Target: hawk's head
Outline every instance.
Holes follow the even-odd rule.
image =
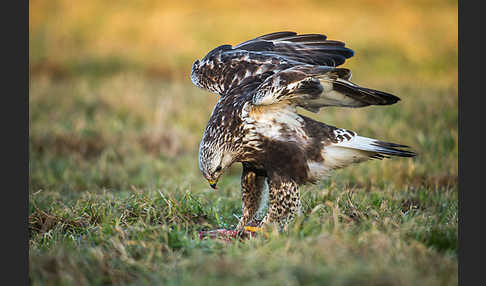
[[[224,172],[227,168],[231,166],[234,161],[235,157],[231,151],[225,149],[222,145],[216,144],[208,144],[203,140],[201,143],[199,151],[199,167],[203,175],[208,181],[211,187],[215,189],[217,182],[219,178]]]

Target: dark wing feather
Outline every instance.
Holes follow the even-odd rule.
[[[255,51],[259,51],[267,55],[276,56],[282,56],[290,60],[305,64],[333,66],[338,66],[344,63],[345,59],[352,57],[355,53],[350,49],[345,47],[344,42],[334,41],[329,41],[325,35],[319,34],[306,34],[298,35],[293,32],[281,32],[265,35],[245,42],[235,46],[234,49],[238,49]]]
[[[400,99],[394,95],[384,92],[358,86],[348,80],[351,76],[351,72],[347,69],[331,67],[306,65],[302,65],[289,68],[278,72],[270,76],[263,81],[254,92],[252,103],[255,105],[268,105],[284,101],[289,104],[301,107],[313,112],[317,112],[321,107],[330,106],[353,107],[360,107],[372,105],[388,105],[396,103]]]
[[[250,40],[246,41],[235,46],[235,48],[239,48],[237,47],[242,46],[250,42],[252,42],[262,40],[273,40],[281,38],[289,37],[297,35],[297,33],[295,32],[287,31],[284,31],[280,32],[276,32],[263,35]]]
[[[195,61],[191,74],[191,79],[196,86],[223,95],[233,92],[238,85],[251,83],[253,81],[260,83],[273,74],[292,67],[302,65],[337,66],[353,55],[353,51],[345,47],[345,43],[327,40],[325,35],[317,34],[306,34],[298,35],[294,32],[278,32],[261,36],[234,46],[226,45],[219,46],[211,51],[200,61]]]

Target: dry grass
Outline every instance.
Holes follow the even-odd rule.
[[[412,285],[416,280],[431,285],[454,285],[457,277],[457,92],[449,88],[424,88],[394,87],[412,95],[395,106],[357,110],[330,109],[314,116],[334,125],[350,128],[363,134],[410,145],[420,154],[417,158],[372,161],[337,172],[331,180],[302,188],[304,215],[287,234],[275,234],[269,238],[223,246],[216,242],[198,241],[198,230],[235,226],[240,212],[239,178],[240,166],[235,166],[223,177],[218,192],[211,191],[201,177],[197,165],[197,150],[200,136],[215,100],[190,85],[169,84],[126,73],[98,80],[82,78],[60,82],[43,79],[32,79],[30,102],[30,272],[33,285],[81,284],[187,284],[218,285],[255,283],[273,285],[325,284],[342,285]]]

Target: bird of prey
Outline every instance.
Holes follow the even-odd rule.
[[[199,149],[199,168],[213,189],[223,172],[235,162],[242,162],[241,188],[242,192],[242,215],[236,229],[241,230],[253,221],[262,201],[264,187],[268,189],[268,207],[266,215],[258,226],[275,223],[284,228],[300,211],[299,185],[316,182],[325,177],[330,171],[370,159],[380,159],[392,156],[407,157],[415,156],[414,152],[406,150],[407,146],[359,136],[356,132],[328,125],[299,114],[297,107],[316,113],[323,107],[332,106],[357,108],[372,105],[392,105],[401,99],[391,94],[359,86],[350,82],[351,72],[348,68],[337,68],[355,53],[342,42],[330,40],[323,34],[300,34],[285,31],[263,35],[235,46],[222,45],[212,50],[201,60],[196,60],[192,66],[191,80],[197,87],[219,94],[219,98],[203,134]]]

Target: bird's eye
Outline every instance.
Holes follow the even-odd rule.
[[[218,166],[215,171],[216,172],[217,172],[221,171],[222,167],[220,166]]]

